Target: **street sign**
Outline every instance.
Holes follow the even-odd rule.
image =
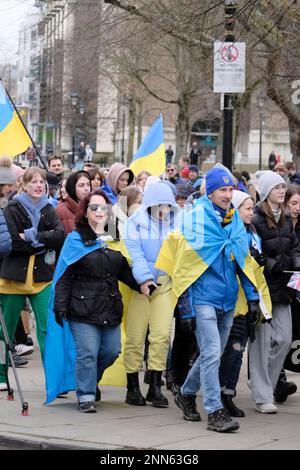
[[[214,44],[214,93],[244,93],[245,89],[245,43],[239,42],[224,42],[216,41]]]

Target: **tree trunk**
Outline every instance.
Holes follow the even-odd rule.
[[[143,115],[143,103],[141,99],[138,99],[137,104],[138,108],[137,119],[137,133],[138,131],[137,138],[137,147],[139,148],[140,144],[141,146],[142,138],[142,133]]]
[[[175,159],[177,163],[180,157],[180,156],[186,154],[189,140],[190,136],[190,129],[189,106],[189,98],[187,95],[183,95],[179,100],[178,105],[178,114],[175,127],[176,139],[176,157]]]
[[[128,164],[129,166],[132,161],[134,150],[135,125],[136,115],[136,100],[135,96],[132,96],[129,107],[129,116],[128,120],[129,130],[128,149],[127,156],[127,166]]]
[[[294,122],[293,120],[289,119],[289,124],[290,144],[291,152],[293,156],[293,160],[296,164],[296,168],[299,169],[300,167],[300,128],[299,124]]]

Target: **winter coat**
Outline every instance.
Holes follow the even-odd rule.
[[[77,210],[78,210],[79,205],[80,204],[75,201],[68,195],[65,201],[59,202],[59,203],[56,209],[56,213],[59,219],[63,226],[66,235],[72,231],[75,227],[75,218]]]
[[[10,234],[8,230],[5,218],[2,210],[0,208],[0,263],[2,260],[1,258],[6,256],[10,253],[12,246],[12,242]]]
[[[69,266],[57,282],[55,288],[54,311],[66,313],[67,319],[80,322],[89,323],[101,326],[111,326],[120,324],[122,320],[123,310],[122,298],[118,286],[118,280],[124,283],[134,290],[140,292],[138,285],[132,275],[131,270],[125,257],[118,251],[113,250],[104,245],[104,246],[84,256],[74,263]],[[94,244],[98,235],[88,226],[76,230],[80,235],[82,239],[82,243],[88,245]]]
[[[290,177],[290,181],[293,185],[294,184],[300,185],[300,171],[297,171],[295,174]]]
[[[120,177],[123,173],[128,172],[129,174],[129,180],[128,184],[132,183],[134,179],[134,175],[132,171],[133,170],[131,170],[121,163],[117,162],[115,162],[111,167],[109,173],[108,173],[106,178],[106,182],[110,187],[115,195],[118,195],[117,184],[118,181]]]
[[[255,227],[257,232],[261,239],[262,245],[262,250],[266,259],[266,264],[264,273],[270,292],[271,299],[273,303],[290,303],[293,296],[292,291],[287,287],[287,283],[292,274],[284,274],[283,271],[287,271],[300,270],[300,247],[290,216],[286,214],[283,225],[277,224],[277,228],[269,228],[267,224],[266,216],[261,207],[259,202],[255,207],[255,213],[253,217],[252,222]]]
[[[167,237],[167,233],[176,227],[176,215],[178,211],[172,190],[165,183],[153,183],[147,187],[143,196],[142,205],[128,220],[124,228],[124,239],[132,261],[132,272],[139,285],[148,280],[152,280],[157,281],[158,276],[166,274],[162,271],[158,270],[154,266],[160,250],[163,240]],[[159,221],[149,215],[147,209],[158,204],[168,204],[172,206],[172,214],[169,222]]]
[[[41,211],[41,215],[37,230],[37,238],[45,247],[40,246],[35,248],[30,244],[22,239],[19,234],[32,227],[32,224],[29,215],[20,202],[12,199],[3,211],[12,240],[12,250],[10,254],[4,258],[1,266],[0,277],[19,282],[25,282],[30,256],[35,255],[33,274],[33,278],[34,282],[47,282],[52,280],[53,276],[53,266],[45,263],[45,254],[47,249],[51,249],[56,251],[57,257],[65,239],[63,228],[52,206],[48,203]]]

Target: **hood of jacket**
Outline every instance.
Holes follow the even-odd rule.
[[[142,200],[142,204],[147,210],[149,207],[156,206],[162,204],[167,204],[171,206],[177,210],[177,207],[173,191],[171,189],[168,185],[163,182],[158,182],[160,183],[155,183],[151,184],[146,188]]]
[[[107,174],[106,181],[107,183],[110,187],[115,195],[117,195],[118,194],[117,185],[118,180],[120,177],[124,172],[128,172],[129,174],[129,180],[128,184],[132,184],[131,183],[134,179],[134,175],[132,171],[127,167],[121,163],[117,162],[115,162],[111,167],[109,173]]]

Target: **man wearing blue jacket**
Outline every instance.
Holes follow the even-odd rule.
[[[199,249],[195,248],[199,256],[199,262],[204,261],[206,266],[201,275],[190,284],[189,291],[191,302],[196,318],[196,328],[195,332],[200,352],[183,385],[175,397],[175,402],[183,411],[185,420],[197,421],[201,419],[195,404],[196,394],[202,386],[204,406],[208,414],[208,422],[207,429],[219,432],[227,432],[237,430],[239,426],[238,422],[234,421],[225,413],[221,399],[219,376],[220,357],[226,345],[233,320],[234,310],[238,292],[238,275],[249,306],[249,313],[256,322],[260,315],[258,293],[244,272],[244,261],[248,256],[247,235],[242,223],[231,202],[235,182],[230,172],[224,167],[215,167],[208,171],[206,178],[206,191],[207,195],[199,199],[196,204],[204,213],[204,226],[199,225],[198,231],[204,229],[204,233],[194,233],[196,243],[203,235],[203,244]],[[188,233],[182,227],[182,233],[187,240],[191,240]],[[213,253],[205,259],[209,252]],[[196,231],[196,226],[190,232]]]

